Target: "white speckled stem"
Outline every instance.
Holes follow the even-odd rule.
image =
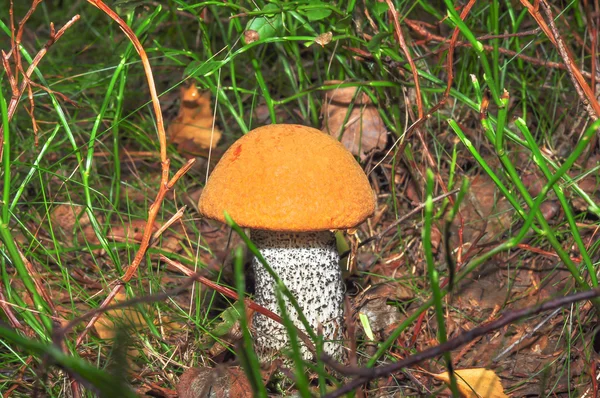
[[[334,234],[328,231],[295,233],[252,230],[250,236],[266,260],[294,296],[307,320],[316,333],[321,324],[325,343],[325,352],[336,358],[342,358],[342,344],[343,291],[341,272]],[[288,346],[288,337],[284,326],[256,312],[253,321],[256,349],[261,361],[267,361],[272,358],[283,348]],[[261,263],[254,258],[252,263],[255,274],[256,284],[255,302],[275,313],[280,314],[274,290],[274,281]],[[295,326],[304,330],[295,310],[286,299],[286,309]],[[304,346],[302,352],[304,358],[309,360],[312,356]]]

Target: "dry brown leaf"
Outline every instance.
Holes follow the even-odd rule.
[[[71,203],[63,203],[55,207],[50,214],[50,220],[52,224],[66,239],[61,243],[70,246],[74,235],[78,235],[78,241],[82,242],[86,239],[91,244],[95,244],[99,243],[91,226],[91,222],[86,212],[84,206]],[[100,216],[96,218],[102,223],[103,218]]]
[[[371,330],[376,333],[386,329],[391,325],[398,323],[402,318],[402,314],[399,312],[397,307],[387,304],[386,298],[378,298],[366,302],[360,309],[360,313],[367,317]],[[357,319],[357,324],[361,323]]]
[[[461,213],[464,226],[463,234],[464,242],[472,243],[482,232],[486,233],[480,241],[482,243],[492,240],[505,233],[510,227],[513,214],[512,207],[509,203],[500,193],[493,181],[484,175],[471,178],[471,184],[468,192],[461,204]],[[460,226],[460,220],[457,216],[454,221],[455,228]],[[457,234],[452,234],[454,238]]]
[[[94,328],[98,336],[102,339],[111,339],[116,336],[117,328],[119,325],[129,327],[135,330],[141,330],[147,327],[146,322],[141,313],[135,309],[131,308],[123,308],[119,309],[110,310],[100,316],[94,326]],[[116,303],[124,301],[127,299],[125,293],[119,292],[115,298]]]
[[[457,386],[461,395],[466,398],[508,398],[504,391],[499,378],[493,371],[483,368],[474,368],[472,369],[463,369],[455,370],[454,373],[456,376]],[[439,374],[432,374],[433,377],[444,382],[449,385],[450,383],[450,377],[448,372],[444,372]]]
[[[321,130],[336,138],[342,137],[341,142],[347,149],[364,160],[367,153],[374,149],[384,149],[387,138],[387,131],[377,109],[366,94],[362,93],[356,95],[357,87],[347,87],[330,90],[325,92],[322,110],[323,122]],[[325,84],[341,84],[341,81],[326,81]],[[353,108],[348,116],[349,107],[353,102]]]
[[[222,135],[220,131],[215,127],[213,132],[214,120],[210,97],[210,92],[201,93],[194,83],[189,88],[181,87],[181,102],[178,115],[171,123],[168,128],[168,133],[170,141],[177,146],[180,153],[185,154],[204,154],[207,148],[215,147],[218,143]]]
[[[62,231],[71,233],[75,227],[78,219],[79,219],[79,224],[83,227],[90,224],[90,220],[85,212],[85,207],[81,205],[77,205],[72,203],[64,203],[54,207],[50,215],[50,219],[54,227],[58,226]]]
[[[146,220],[130,220],[124,225],[118,225],[112,226],[108,234],[107,233],[107,238],[118,242],[135,243],[141,242],[146,224]],[[155,232],[159,228],[159,224],[155,222],[151,231]]]
[[[191,368],[184,372],[180,379],[177,389],[180,398],[214,397],[217,398],[239,398],[252,397],[252,389],[250,384],[243,371],[239,368],[225,368],[221,367],[217,368],[207,368]]]

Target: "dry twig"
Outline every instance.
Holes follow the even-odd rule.
[[[327,364],[340,373],[357,377],[337,390],[325,395],[325,398],[334,398],[339,397],[357,388],[370,380],[390,375],[402,369],[416,364],[428,359],[434,358],[460,347],[474,339],[522,319],[548,311],[567,306],[580,301],[587,301],[600,296],[600,288],[593,289],[554,299],[539,305],[508,312],[497,319],[465,332],[455,338],[449,340],[445,343],[427,349],[395,363],[383,365],[372,368],[365,368],[345,367],[328,357],[323,358]]]
[[[14,115],[20,100],[25,91],[28,90],[28,94],[30,105],[28,112],[32,120],[34,132],[37,132],[37,124],[33,115],[34,109],[33,94],[31,90],[33,83],[30,78],[40,62],[50,48],[75,22],[79,20],[80,16],[76,15],[56,32],[53,23],[50,24],[50,36],[44,46],[39,51],[26,71],[23,70],[20,54],[20,44],[24,25],[34,11],[41,0],[35,0],[24,18],[20,21],[18,30],[15,33],[12,0],[10,8],[11,24],[11,49],[8,53],[2,52],[2,64],[7,75],[12,92],[11,100],[8,105],[8,120],[10,121]],[[0,162],[2,161],[3,153],[4,133],[2,124],[0,126]],[[14,56],[14,72],[10,67],[10,60]],[[19,73],[22,75],[23,79],[19,87],[18,82]],[[48,89],[39,85],[34,85],[47,91]],[[37,142],[37,133],[36,135],[36,144]]]

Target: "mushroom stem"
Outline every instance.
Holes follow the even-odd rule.
[[[342,358],[342,346],[340,341],[342,336],[343,296],[342,278],[334,234],[330,231],[308,232],[289,232],[252,230],[252,239],[265,259],[296,299],[302,312],[315,332],[321,328],[325,342],[324,352],[337,359]],[[285,329],[282,325],[259,313],[255,313],[253,321],[256,350],[261,360],[265,361],[270,359],[288,344],[288,336]],[[255,258],[252,263],[255,274],[256,283],[255,302],[275,313],[280,314],[274,289],[275,282],[260,262]],[[295,326],[304,331],[293,306],[285,299],[287,313]],[[304,359],[310,359],[312,356],[305,346],[301,346]]]

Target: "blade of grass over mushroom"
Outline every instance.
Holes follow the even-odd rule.
[[[277,283],[274,289],[283,324],[289,336],[289,344],[291,349],[290,358],[292,359],[296,372],[294,373],[296,386],[303,397],[310,397],[311,395],[308,386],[309,382],[305,372],[303,359],[296,329],[291,320],[287,311],[285,302],[282,295],[282,284]]]
[[[431,234],[434,213],[433,204],[434,175],[430,168],[426,170],[426,197],[424,213],[425,215],[424,225],[422,234],[423,238],[423,246],[427,267],[427,273],[431,289],[438,329],[437,333],[439,343],[442,344],[447,341],[447,335],[444,316],[445,312],[442,300],[443,296],[440,288],[439,279],[439,274],[434,264]],[[450,387],[454,396],[458,396],[458,389],[455,375],[453,371],[451,353],[445,352],[444,357],[450,377]]]
[[[305,317],[295,298],[279,277],[274,271],[262,255],[256,246],[248,237],[242,229],[235,222],[230,216],[229,214],[225,213],[224,216],[227,223],[242,239],[250,251],[265,268],[271,277],[273,278],[280,289],[282,294],[290,301],[290,303],[297,312],[299,320],[305,328],[306,332],[313,341],[317,341],[318,337]],[[321,353],[317,351],[317,358]]]
[[[243,265],[243,254],[242,249],[238,247],[234,252],[234,267],[236,287],[238,294],[238,299],[236,304],[242,335],[243,343],[242,347],[243,353],[241,356],[245,362],[244,370],[253,388],[255,396],[266,397],[267,393],[264,385],[260,371],[260,365],[257,357],[254,351],[252,341],[252,337],[249,330],[248,321],[246,315],[245,299],[244,295],[245,289],[245,279]]]

